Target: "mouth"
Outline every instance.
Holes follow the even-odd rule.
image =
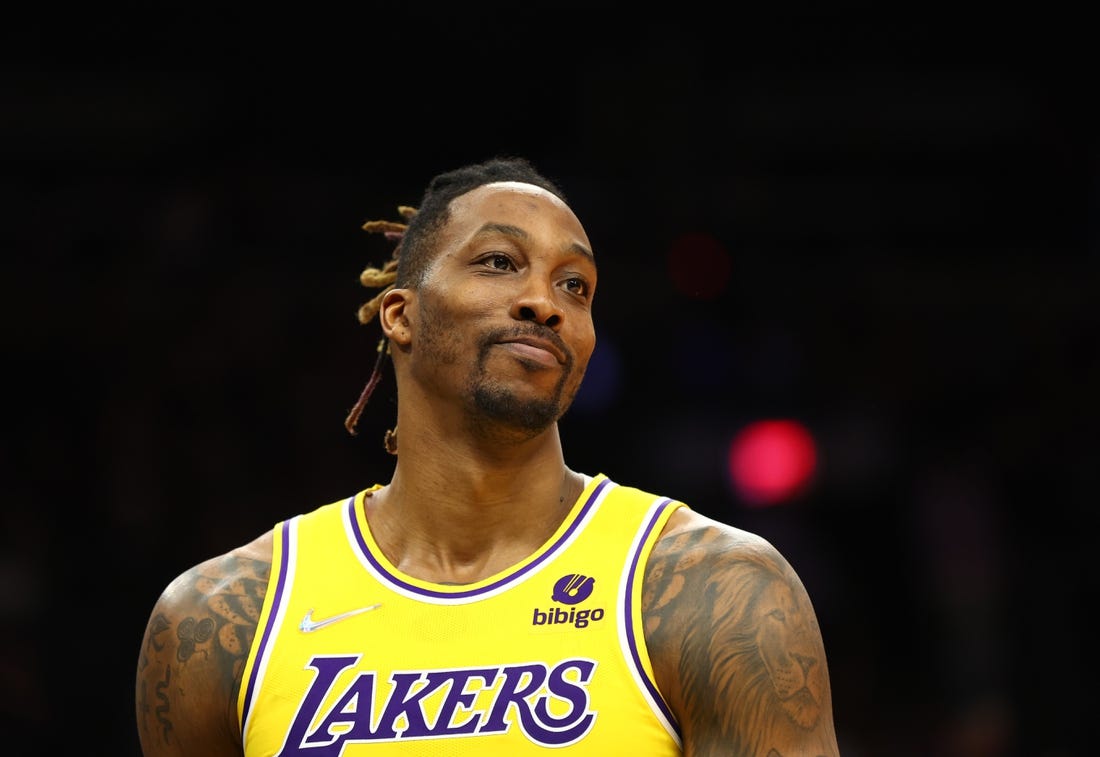
[[[501,339],[497,344],[524,360],[547,366],[566,365],[569,361],[565,350],[552,340],[529,336],[517,336]]]

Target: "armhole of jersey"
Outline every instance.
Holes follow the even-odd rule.
[[[277,525],[273,531],[271,571],[255,634],[246,659],[237,701],[237,709],[243,746],[247,743],[249,716],[261,688],[277,629],[281,626],[294,571],[294,553],[299,515]]]
[[[642,585],[648,559],[664,526],[675,511],[687,506],[683,503],[662,497],[655,500],[650,506],[632,544],[624,570],[620,602],[623,609],[619,630],[620,641],[627,665],[639,689],[658,719],[675,742],[682,748],[680,728],[671,710],[657,686],[645,639],[642,611]]]

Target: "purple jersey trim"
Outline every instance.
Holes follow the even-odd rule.
[[[272,635],[275,620],[278,616],[283,594],[286,587],[287,573],[290,560],[291,545],[289,531],[291,522],[287,520],[282,525],[282,557],[272,605],[262,636],[253,661],[253,665],[247,686],[241,721],[242,734],[247,723],[250,710],[255,694],[255,687]]]
[[[667,509],[671,499],[662,498],[661,506],[657,508],[644,529],[643,535],[638,541],[638,548],[632,556],[625,591],[626,600],[624,613],[630,654],[639,676],[644,683],[651,697],[678,735],[682,736],[679,724],[651,678],[647,675],[641,661],[640,652],[635,642],[633,604],[633,588],[643,547],[655,527],[656,522]]]
[[[522,568],[505,576],[491,584],[474,589],[455,591],[439,591],[427,589],[405,581],[386,570],[369,550],[358,519],[355,512],[355,497],[351,497],[347,502],[349,521],[361,554],[382,577],[402,590],[422,596],[438,599],[458,599],[474,597],[497,590],[506,585],[515,582],[533,571],[557,551],[559,547],[570,539],[598,500],[602,491],[611,483],[606,477],[595,488],[566,530],[558,539],[531,562]]]

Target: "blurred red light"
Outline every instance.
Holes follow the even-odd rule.
[[[738,495],[749,505],[764,506],[779,504],[803,492],[811,479],[817,464],[816,444],[810,432],[800,423],[790,420],[765,420],[752,423],[743,428],[731,442],[728,461],[730,478]]]

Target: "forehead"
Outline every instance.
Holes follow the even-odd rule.
[[[450,208],[451,222],[457,226],[470,224],[475,225],[491,221],[504,221],[517,222],[525,219],[529,223],[545,223],[550,222],[568,227],[570,231],[584,237],[583,228],[573,212],[562,200],[552,193],[538,186],[516,181],[503,181],[481,185],[454,199]]]
[[[505,181],[481,185],[453,199],[449,205],[446,223],[439,229],[432,262],[426,273],[428,277],[450,262],[461,264],[471,254],[482,252],[487,245],[497,244],[504,237],[525,247],[530,254],[559,256],[558,262],[582,260],[591,268],[588,274],[595,282],[595,261],[585,229],[570,207],[555,194],[538,186],[522,182]]]

